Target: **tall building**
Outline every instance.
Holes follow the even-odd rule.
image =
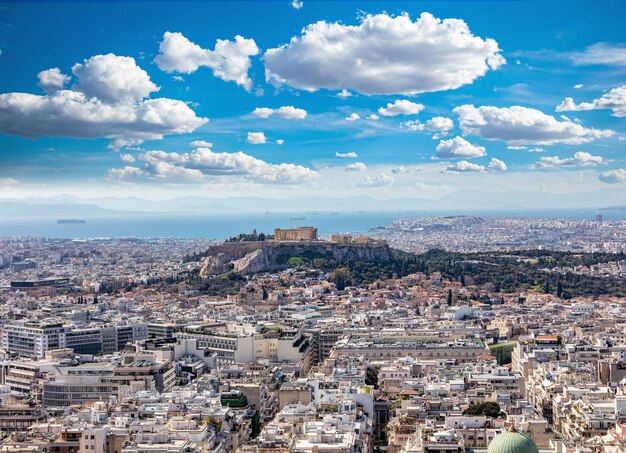
[[[43,358],[47,350],[66,348],[66,332],[70,329],[61,322],[49,322],[51,323],[30,321],[22,323],[13,323],[2,327],[2,346],[4,350],[11,354],[15,354],[24,357],[39,358]]]

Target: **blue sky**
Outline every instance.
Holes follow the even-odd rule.
[[[611,189],[616,202],[626,191],[626,35],[623,25],[626,9],[623,2],[528,2],[524,1],[350,2],[308,1],[293,4],[289,0],[272,2],[1,3],[0,16],[0,189],[7,197],[67,193],[78,195],[135,195],[157,197],[195,194],[215,197],[248,194],[285,197],[316,195],[437,198],[453,192],[471,190],[504,192],[514,189],[560,193]]]

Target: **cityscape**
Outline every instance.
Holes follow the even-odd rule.
[[[0,453],[626,453],[626,4],[618,0],[414,1],[241,0],[47,2],[0,0],[0,283]]]

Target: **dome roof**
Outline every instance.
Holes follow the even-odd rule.
[[[525,435],[514,430],[514,429],[502,433],[498,435],[492,440],[488,446],[487,453],[538,453],[538,449],[535,443],[532,439]]]

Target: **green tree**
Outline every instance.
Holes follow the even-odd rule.
[[[331,282],[335,284],[338,290],[342,290],[349,285],[352,277],[350,271],[345,267],[341,267],[336,269],[331,273],[330,278]]]
[[[463,411],[463,415],[483,415],[494,418],[498,417],[501,411],[499,404],[495,402],[483,402],[481,403],[471,404],[468,408]]]
[[[373,388],[378,388],[378,375],[380,370],[380,366],[370,366],[366,368],[365,384],[368,385],[372,385],[375,387]]]

